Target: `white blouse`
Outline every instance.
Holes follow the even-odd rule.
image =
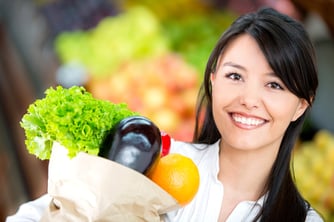
[[[212,145],[194,144],[172,141],[171,152],[180,153],[191,158],[195,162],[198,167],[200,175],[200,184],[199,189],[194,199],[187,205],[183,208],[167,214],[165,220],[171,222],[201,222],[203,221],[214,222],[218,221],[222,202],[224,195],[224,185],[218,180],[219,164],[219,141]],[[257,201],[242,201],[237,205],[227,219],[226,222],[251,222],[260,210],[264,201],[264,196]],[[309,210],[306,220],[308,222],[318,222],[323,221],[319,215],[313,210]]]
[[[180,153],[191,158],[197,165],[200,173],[200,184],[198,192],[192,201],[187,205],[184,208],[168,213],[164,218],[166,222],[217,222],[219,215],[224,194],[224,188],[222,183],[217,178],[219,167],[219,149],[218,142],[212,145],[195,144],[180,142],[172,140],[170,153]],[[51,200],[50,196],[46,194],[39,198],[21,205],[15,215],[7,217],[6,222],[26,222],[39,221],[44,212]],[[257,202],[251,201],[243,201],[238,204],[229,216],[226,222],[250,222],[258,213],[262,206],[264,197],[262,197]],[[313,210],[309,210],[306,220],[308,222],[322,222],[321,217]]]

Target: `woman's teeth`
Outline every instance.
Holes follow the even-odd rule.
[[[257,126],[263,124],[265,121],[266,120],[254,118],[250,118],[242,116],[232,115],[233,120],[239,123],[246,125]]]

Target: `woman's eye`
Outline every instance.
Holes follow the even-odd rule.
[[[242,78],[240,74],[234,73],[230,73],[225,76],[228,78],[234,80],[241,80]]]
[[[283,90],[284,89],[279,83],[273,82],[271,82],[268,84],[270,88]]]

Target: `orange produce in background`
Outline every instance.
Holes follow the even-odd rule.
[[[195,68],[187,63],[177,54],[170,53],[163,56],[140,60],[125,62],[119,67],[117,71],[104,78],[91,78],[86,86],[95,98],[109,100],[115,103],[126,102],[129,108],[151,119],[162,131],[166,132],[176,139],[186,141],[191,141],[193,132],[196,100],[199,87],[199,73]]]
[[[187,204],[193,199],[197,192],[199,187],[200,179],[199,172],[197,167],[193,161],[189,158],[183,155],[175,153],[171,153],[164,156],[160,159],[156,167],[153,171],[148,177],[176,199],[181,206],[185,206]]]

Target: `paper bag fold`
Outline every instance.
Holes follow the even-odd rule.
[[[48,192],[53,198],[46,212],[43,216],[41,221],[81,221],[85,222],[96,221],[152,221],[161,221],[160,215],[179,207],[178,203],[166,192],[147,177],[131,169],[104,158],[91,155],[82,152],[75,157],[71,159],[67,156],[67,150],[58,143],[54,143],[50,160],[49,165]]]

